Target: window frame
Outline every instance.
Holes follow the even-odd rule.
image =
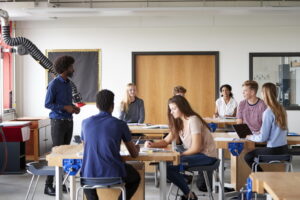
[[[253,73],[254,75],[253,66],[253,59],[256,57],[300,57],[300,52],[258,52],[256,53],[252,52],[250,53],[249,54],[249,80],[253,80]],[[298,106],[285,106],[283,107],[287,110],[300,110],[300,105]]]

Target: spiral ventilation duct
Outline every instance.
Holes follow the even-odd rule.
[[[7,45],[14,46],[19,46],[21,45],[25,47],[33,58],[44,68],[48,70],[55,75],[58,75],[53,68],[53,63],[35,46],[31,41],[26,38],[22,37],[11,38],[10,35],[10,27],[8,17],[8,13],[0,8],[0,12],[2,31],[2,36],[4,41]],[[70,80],[71,85],[72,89],[73,102],[76,103],[82,103],[82,98],[80,94],[77,90],[76,85]]]

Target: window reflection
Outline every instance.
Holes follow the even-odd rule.
[[[254,80],[258,82],[260,87],[267,82],[271,82],[276,84],[278,92],[278,99],[281,104],[287,109],[300,109],[300,53],[293,53],[290,56],[286,53],[282,53],[282,55],[279,53],[250,53],[250,79]],[[257,93],[260,94],[260,89]]]

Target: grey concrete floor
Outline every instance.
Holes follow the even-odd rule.
[[[31,179],[31,175],[27,174],[21,175],[0,175],[0,200],[24,200],[26,195],[27,190]],[[152,176],[147,176],[145,182],[146,187],[145,192],[146,196],[146,200],[159,200],[159,189],[154,186],[154,180]],[[41,177],[38,185],[36,191],[35,198],[33,199],[40,200],[54,200],[55,198],[50,196],[44,195],[43,192],[45,180],[45,177]],[[293,162],[294,171],[300,172],[300,156],[296,157],[295,155]],[[208,199],[207,194],[205,193],[200,193],[195,187],[194,191],[200,195],[198,199],[204,200]],[[230,174],[228,168],[225,172],[225,180],[229,180]],[[63,199],[69,199],[68,195],[64,193]],[[205,194],[207,196],[201,196]],[[174,200],[174,197],[170,198]]]

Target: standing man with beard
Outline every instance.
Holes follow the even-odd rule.
[[[72,115],[73,113],[77,114],[80,112],[80,108],[75,106],[72,101],[72,90],[71,86],[70,81],[67,77],[72,77],[74,70],[73,65],[75,61],[73,57],[69,56],[61,56],[55,60],[54,65],[54,69],[59,75],[49,83],[47,90],[46,98],[45,103],[45,107],[51,110],[49,116],[51,120],[51,135],[53,143],[53,147],[66,144],[70,144],[72,136],[73,130],[73,122]],[[53,176],[48,176],[45,185],[44,194],[48,195],[55,196],[55,190],[53,186]],[[65,185],[62,190],[66,190]]]

